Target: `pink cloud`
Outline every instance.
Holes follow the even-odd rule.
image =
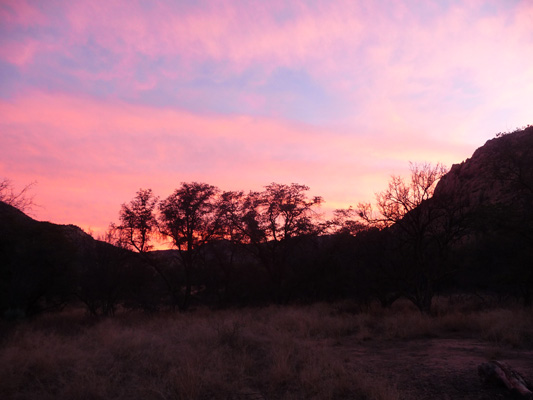
[[[38,199],[46,207],[37,215],[43,219],[92,227],[98,233],[115,219],[120,204],[130,199],[139,187],[152,187],[159,195],[166,196],[182,181],[197,180],[206,181],[226,189],[256,190],[272,181],[305,183],[311,186],[314,194],[321,195],[333,205],[354,203],[362,199],[371,200],[374,192],[383,188],[390,174],[396,172],[399,165],[407,166],[406,159],[417,161],[441,161],[442,154],[457,154],[457,148],[436,145],[431,139],[421,142],[419,138],[394,137],[378,130],[371,135],[355,136],[337,129],[320,128],[278,120],[240,116],[197,115],[173,109],[158,109],[115,102],[105,102],[65,95],[54,96],[37,92],[10,102],[2,101],[0,107],[2,136],[0,140],[0,171],[18,182],[38,181]]]
[[[10,40],[5,40],[0,47],[0,58],[12,64],[22,67],[32,61],[38,47],[38,42],[32,40],[28,40],[22,43]]]
[[[316,9],[303,6],[291,7],[297,10],[295,17],[285,22],[276,21],[272,14],[273,9],[279,8],[281,13],[286,12],[281,6],[269,2],[268,8],[244,3],[237,6],[232,2],[209,3],[199,12],[177,13],[172,10],[172,3],[158,3],[148,10],[133,2],[126,7],[119,3],[72,2],[66,4],[66,13],[71,31],[68,36],[71,43],[84,43],[88,36],[105,48],[133,62],[138,54],[154,58],[179,56],[184,62],[182,68],[190,68],[193,74],[195,63],[205,61],[224,62],[228,73],[238,72],[258,63],[268,71],[278,66],[302,67],[311,61],[319,64],[328,63],[332,55],[345,52],[347,46],[357,47],[364,24],[349,12],[358,13],[351,2],[340,2],[333,5],[325,3]]]
[[[450,88],[455,76],[469,73],[473,87],[492,95],[496,75],[505,86],[510,76],[517,76],[524,81],[531,77],[531,70],[527,66],[533,56],[524,52],[533,40],[529,24],[533,6],[528,2],[520,2],[514,7],[491,4],[502,9],[492,15],[484,15],[480,12],[485,2],[455,3],[447,8],[432,3],[416,9],[406,1],[386,5],[348,1],[320,1],[310,6],[305,2],[270,2],[266,5],[229,2],[208,2],[201,10],[189,9],[176,11],[172,2],[162,2],[146,7],[137,2],[129,2],[126,8],[122,2],[80,2],[63,2],[69,31],[58,46],[68,53],[68,45],[83,45],[90,39],[119,58],[111,68],[97,72],[86,70],[73,71],[79,78],[100,81],[115,80],[137,92],[154,88],[160,79],[171,77],[182,80],[197,74],[198,66],[204,63],[217,63],[214,70],[221,80],[250,68],[262,69],[256,84],[264,82],[272,71],[280,67],[305,71],[323,87],[348,101],[365,102],[380,101],[380,96],[405,98],[424,92],[428,93],[420,103],[430,103],[437,92],[453,98],[454,103],[467,99]],[[180,59],[179,67],[173,69],[170,62],[144,81],[137,81],[134,72],[141,56],[156,60]],[[17,53],[10,56],[13,62],[23,62],[34,45],[26,44]],[[23,3],[37,14],[42,24],[42,14]],[[426,19],[421,9],[432,15]],[[442,97],[433,101],[440,104]],[[278,17],[287,13],[286,19]]]
[[[533,62],[531,21],[533,6],[529,1],[512,5],[488,4],[499,9],[490,15],[480,12],[485,2],[454,3],[447,8],[436,2],[415,9],[409,2],[377,3],[347,1],[289,2],[279,1],[257,4],[223,1],[176,11],[174,2],[156,2],[144,7],[138,2],[59,2],[52,5],[13,1],[0,10],[2,24],[9,22],[9,28],[42,26],[57,29],[55,37],[26,37],[19,43],[8,37],[0,45],[0,58],[17,66],[30,66],[38,52],[47,55],[57,53],[76,61],[76,51],[90,43],[114,55],[107,69],[67,68],[57,61],[58,76],[66,71],[84,82],[115,85],[103,101],[66,90],[84,91],[66,84],[62,90],[52,87],[48,94],[27,88],[0,102],[0,172],[22,182],[39,181],[39,196],[47,206],[42,218],[101,228],[114,218],[121,202],[128,201],[139,187],[151,187],[164,197],[183,180],[204,180],[226,189],[257,189],[271,181],[304,183],[335,205],[373,199],[373,193],[384,188],[390,174],[407,170],[407,161],[460,162],[501,127],[503,117],[514,125],[530,123],[530,105],[533,101]],[[191,112],[183,109],[134,105],[116,98],[137,99],[164,80],[188,82],[206,65],[212,69],[208,77],[217,83],[233,79],[249,69],[253,76],[237,89],[238,104],[254,110],[270,109],[260,117]],[[264,86],[277,68],[304,72],[311,82],[346,108],[336,120],[313,125],[293,122],[276,117],[283,105],[297,102],[298,96],[257,93],[254,89]],[[203,93],[190,84],[185,97],[201,102]],[[141,78],[136,75],[143,62],[158,67]],[[56,5],[64,20],[54,14]]]
[[[25,28],[42,25],[46,24],[47,20],[46,16],[36,8],[34,3],[30,5],[27,0],[3,0],[0,9],[0,20],[5,27],[11,28],[15,26],[21,26]]]
[[[500,36],[500,40],[493,43],[496,48],[503,48],[521,38],[531,40],[531,34],[527,24],[533,6],[522,1],[516,8],[503,7],[501,15],[476,19],[482,3],[469,2],[434,11],[440,16],[426,21],[405,2],[397,2],[383,6],[378,3],[366,4],[350,1],[318,2],[311,7],[305,2],[270,2],[266,5],[229,2],[208,2],[201,10],[175,11],[172,2],[153,3],[148,9],[137,2],[129,2],[126,8],[122,2],[80,2],[63,2],[60,8],[65,10],[69,31],[65,42],[85,43],[89,37],[105,48],[134,62],[137,54],[153,57],[178,56],[192,63],[207,60],[225,62],[225,68],[240,71],[258,62],[268,70],[279,65],[294,68],[304,67],[318,75],[328,75],[332,72],[346,72],[362,65],[374,65],[376,61],[390,60],[391,51],[396,48],[404,49],[408,54],[406,58],[418,62],[428,61],[431,57],[417,58],[428,53],[448,55],[445,48],[459,45],[467,37],[478,38],[480,32],[486,32],[491,36]],[[24,6],[24,23],[42,22],[42,13],[22,2]],[[502,44],[501,32],[514,40]],[[286,20],[278,20],[275,15],[290,14]],[[380,54],[380,49],[388,52],[376,58],[371,54]],[[514,19],[512,25],[504,22],[510,18]],[[29,16],[33,11],[39,18]],[[434,51],[442,46],[444,51]]]
[[[20,28],[26,29],[32,27],[39,27],[47,24],[47,18],[34,5],[30,5],[26,0],[9,0],[3,1],[0,7],[0,24],[3,30],[9,32],[15,29]],[[34,39],[16,40],[10,37],[4,33],[0,41],[0,58],[10,63],[21,67],[32,61],[35,54],[38,49],[39,41]]]

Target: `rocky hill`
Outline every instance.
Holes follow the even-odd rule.
[[[474,152],[472,157],[459,164],[453,165],[450,170],[441,180],[435,190],[434,197],[438,198],[443,196],[454,197],[463,201],[467,200],[470,207],[494,205],[511,205],[515,206],[519,203],[524,206],[530,201],[533,194],[533,126],[528,126],[527,128],[510,133],[497,135],[497,137],[488,141]]]
[[[457,279],[467,286],[521,299],[524,305],[533,305],[533,125],[527,128],[506,134],[500,134],[475,151],[472,157],[460,164],[454,165],[446,176],[441,179],[435,191],[433,200],[443,199],[451,203],[466,216],[462,244],[462,251],[457,251],[454,266]]]

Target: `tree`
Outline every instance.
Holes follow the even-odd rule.
[[[160,203],[159,207],[160,213],[160,224],[162,233],[171,238],[174,246],[177,250],[184,271],[185,291],[179,308],[185,310],[189,307],[192,290],[192,275],[198,260],[202,246],[219,235],[219,222],[216,207],[216,197],[219,191],[217,187],[203,183],[193,182],[191,183],[182,183],[180,188],[176,189],[174,193]]]
[[[461,207],[457,207],[450,202],[432,199],[437,183],[448,172],[442,164],[433,165],[426,164],[410,164],[411,176],[407,183],[401,176],[393,176],[389,183],[388,189],[376,195],[378,214],[373,214],[371,204],[362,204],[358,205],[360,217],[370,225],[385,229],[390,229],[394,239],[393,256],[396,261],[395,274],[394,278],[402,294],[413,302],[422,312],[430,313],[432,300],[435,293],[437,284],[449,274],[444,266],[451,242],[461,233],[460,224]]]
[[[373,214],[371,205],[367,203],[360,203],[358,206],[360,217],[368,223],[382,227],[388,227],[401,222],[400,228],[405,231],[419,230],[423,228],[419,223],[420,211],[419,206],[425,201],[431,198],[438,182],[447,172],[446,167],[441,164],[433,166],[427,163],[421,164],[416,164],[410,163],[410,182],[406,182],[401,176],[392,176],[387,190],[376,194],[377,206],[379,213],[377,216]],[[404,220],[407,215],[408,218]]]
[[[86,254],[82,254],[82,261],[78,267],[79,272],[79,281],[76,293],[77,298],[83,302],[91,315],[96,316],[99,312],[103,315],[114,315],[116,308],[120,301],[124,299],[124,295],[126,290],[127,274],[131,272],[131,265],[125,266],[128,260],[125,249],[118,249],[108,243],[102,243],[94,241],[89,249],[83,249]]]
[[[137,284],[136,277],[148,277],[148,273],[142,267],[147,266],[159,276],[170,295],[172,307],[179,303],[180,284],[175,272],[176,266],[166,262],[150,251],[153,247],[151,243],[154,236],[160,233],[156,213],[159,198],[153,194],[152,189],[139,189],[134,198],[128,204],[122,204],[119,214],[120,225],[111,224],[105,235],[105,240],[113,245],[135,251],[139,254],[143,264],[132,262],[136,270],[129,271],[129,277],[130,283]],[[138,290],[142,305],[146,309],[155,309],[154,294],[147,292],[142,293]]]
[[[288,260],[302,238],[318,234],[320,225],[316,223],[318,215],[314,209],[323,201],[320,197],[308,198],[306,193],[310,187],[294,183],[290,185],[271,183],[261,192],[251,192],[245,196],[242,192],[228,192],[223,194],[222,210],[224,226],[230,226],[225,231],[238,242],[245,245],[246,249],[253,252],[254,256],[266,270],[273,286],[273,294],[276,301],[281,302],[287,301],[290,293]]]
[[[35,184],[35,181],[29,184],[19,191],[15,190],[13,183],[9,179],[5,178],[0,181],[0,200],[26,213],[32,210],[35,205],[34,200],[34,196],[30,196],[29,192]]]
[[[264,191],[259,194],[257,206],[261,209],[258,217],[259,227],[266,237],[275,242],[279,242],[296,237],[317,233],[317,226],[314,220],[317,215],[313,208],[322,203],[322,198],[317,196],[308,201],[306,193],[310,188],[307,186],[294,183],[290,185],[273,183],[266,186]]]
[[[232,302],[246,296],[246,291],[253,290],[251,282],[246,281],[246,276],[254,273],[249,266],[249,257],[244,248],[248,242],[242,224],[242,217],[241,213],[246,197],[242,191],[224,191],[217,198],[215,207],[218,224],[217,240],[208,246],[208,256],[206,260],[204,271],[204,281],[206,285],[206,292],[217,296],[218,300],[224,303]]]
[[[140,189],[134,198],[129,204],[122,204],[119,217],[121,224],[118,229],[121,233],[121,237],[124,243],[129,247],[134,249],[140,253],[144,253],[148,251],[153,247],[150,245],[151,235],[157,231],[157,222],[154,211],[158,202],[158,197],[154,196],[151,189]]]
[[[337,209],[333,211],[333,219],[327,222],[326,227],[330,233],[334,234],[349,235],[354,236],[363,231],[368,227],[360,220],[359,216],[358,211],[351,206],[346,209]]]

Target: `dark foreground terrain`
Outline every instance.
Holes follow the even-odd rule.
[[[390,311],[373,306],[363,310],[349,303],[216,311],[200,310],[184,314],[120,314],[113,318],[94,319],[75,309],[16,323],[3,324],[0,347],[0,398],[5,399],[382,399],[500,399],[513,398],[502,387],[482,385],[477,373],[478,365],[492,358],[508,363],[529,381],[533,381],[533,310],[518,308],[480,307],[465,299],[439,299],[433,316],[424,316],[405,303],[397,302]]]
[[[383,372],[390,382],[395,382],[399,398],[412,399],[477,399],[481,400],[514,398],[502,387],[482,385],[477,373],[477,367],[489,359],[497,359],[506,363],[529,378],[533,378],[533,351],[503,346],[495,348],[494,344],[467,338],[430,338],[404,341],[390,341],[383,343],[369,343],[363,346],[355,346],[343,345],[341,351],[346,351],[354,365],[374,375]]]

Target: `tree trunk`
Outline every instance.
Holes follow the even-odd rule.
[[[519,398],[528,399],[533,399],[533,392],[528,387],[523,377],[509,366],[503,363],[496,361],[490,361],[492,362],[485,363],[478,366],[478,374],[484,383],[493,383],[502,384],[509,390],[519,396]]]

